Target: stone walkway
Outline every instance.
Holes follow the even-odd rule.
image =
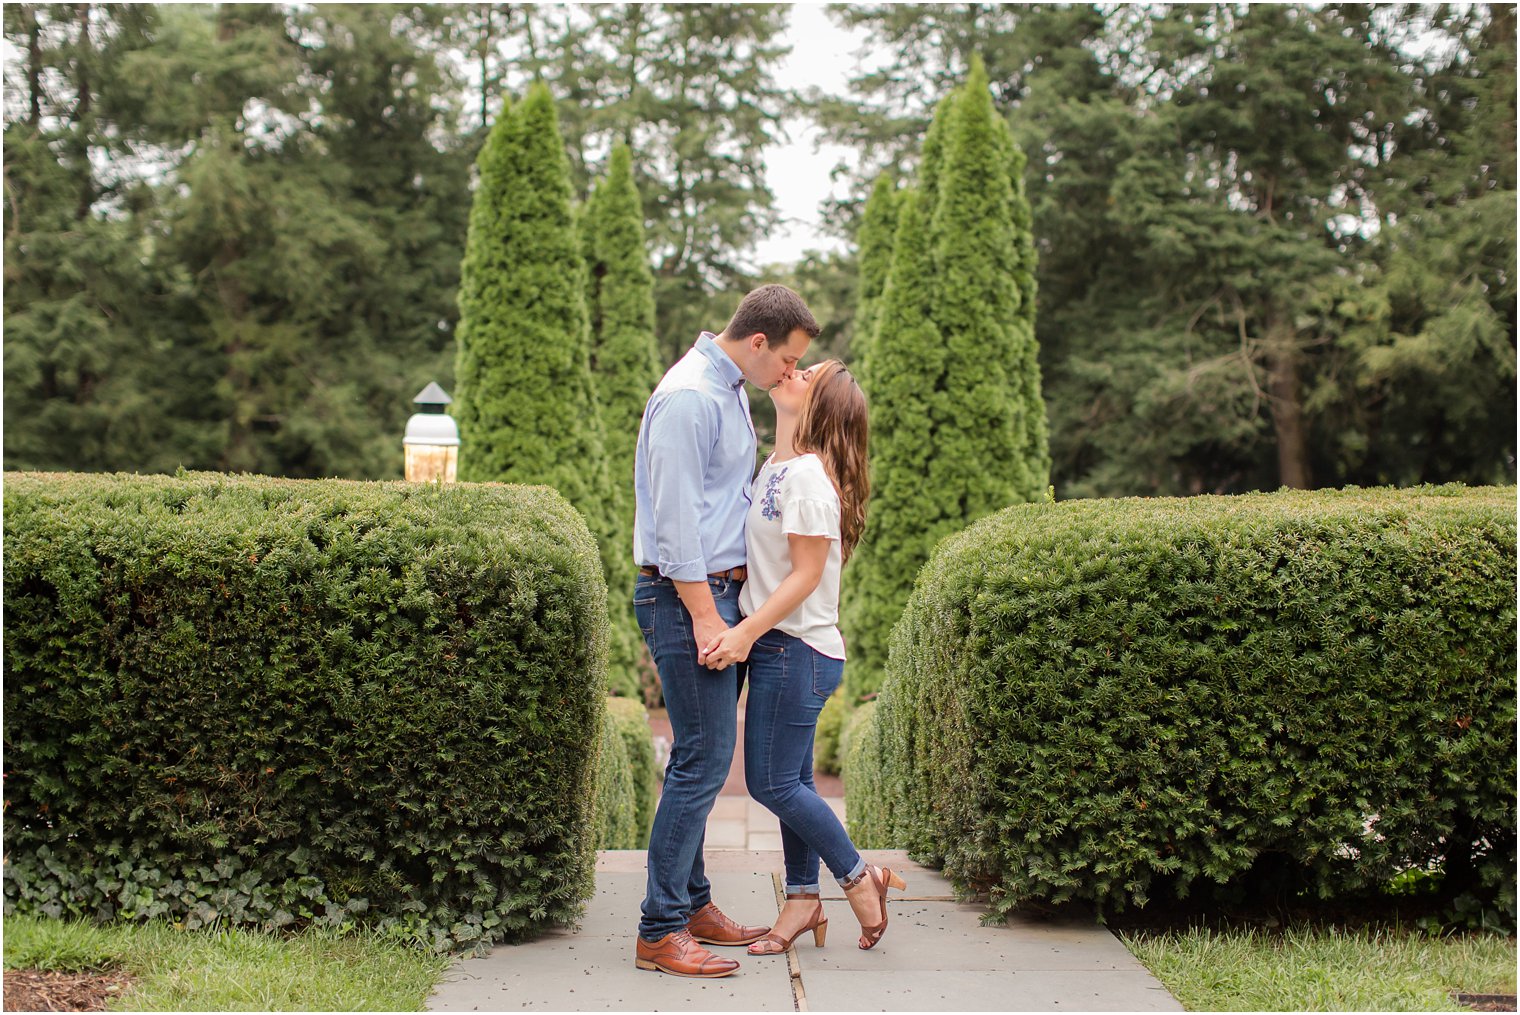
[[[946,881],[891,851],[872,852],[871,858],[902,870],[910,888],[889,903],[890,925],[880,944],[869,952],[858,950],[851,910],[835,885],[824,889],[830,929],[826,948],[815,949],[808,934],[785,956],[750,957],[740,949],[722,949],[742,962],[739,973],[717,980],[686,979],[635,969],[633,961],[637,916],[644,889],[644,852],[615,850],[598,856],[597,891],[578,930],[555,930],[524,946],[498,946],[487,957],[457,960],[429,1001],[430,1011],[1010,1011],[1181,1011],[1181,1006],[1111,933],[1090,919],[1017,919],[1002,927],[982,927],[980,907],[956,903]],[[767,923],[778,909],[780,854],[766,851],[711,850],[707,866],[719,905],[741,922]]]
[[[688,979],[635,969],[633,961],[639,910],[646,886],[644,851],[604,851],[598,855],[595,891],[580,927],[552,931],[525,945],[496,947],[487,957],[456,960],[428,1002],[432,1011],[1182,1011],[1182,1007],[1109,931],[1090,917],[1055,920],[1020,918],[998,927],[982,927],[980,907],[956,902],[950,885],[936,872],[918,866],[899,851],[868,851],[867,859],[902,872],[909,890],[891,893],[888,932],[871,952],[857,948],[858,926],[840,888],[825,875],[822,894],[830,922],[826,948],[816,949],[809,934],[784,956],[751,957],[742,949],[720,949],[742,963],[736,974],[717,980]],[[746,924],[770,924],[782,900],[780,837],[776,818],[746,796],[739,758],[707,822],[705,859],[715,901],[730,916]],[[838,779],[819,777],[818,789],[843,821],[846,805]],[[670,735],[662,716],[651,716],[657,746]]]
[[[754,851],[780,851],[782,847],[779,826],[776,817],[749,797],[719,796],[708,819],[705,846],[708,851],[719,849],[740,849]],[[843,823],[845,819],[845,803],[843,798],[824,798]]]

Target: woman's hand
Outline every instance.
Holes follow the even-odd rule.
[[[739,662],[747,660],[755,638],[747,632],[746,627],[741,621],[740,625],[727,629],[709,642],[702,654],[705,665],[711,669],[722,669]]]

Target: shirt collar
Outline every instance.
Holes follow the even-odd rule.
[[[695,343],[695,348],[707,358],[727,385],[736,390],[742,386],[744,378],[741,368],[717,345],[716,336],[709,332],[703,331]]]

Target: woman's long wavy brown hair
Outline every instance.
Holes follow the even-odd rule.
[[[793,441],[797,453],[817,453],[841,501],[841,548],[843,561],[849,559],[863,532],[870,489],[868,465],[868,413],[863,391],[840,360],[830,360],[813,368],[813,378],[800,414]]]

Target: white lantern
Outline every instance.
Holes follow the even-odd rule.
[[[403,444],[405,455],[405,479],[410,482],[456,482],[458,449],[460,443],[457,424],[443,409],[453,400],[437,384],[431,383],[413,399],[421,408],[407,422]]]

